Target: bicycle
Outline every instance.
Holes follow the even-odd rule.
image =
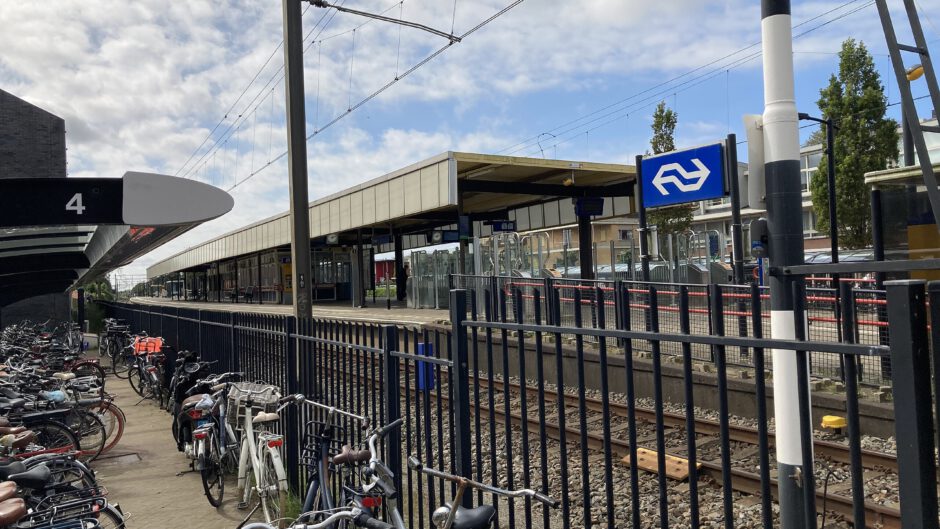
[[[334,529],[347,527],[350,522],[353,526],[371,529],[405,529],[403,518],[398,509],[398,494],[394,487],[394,474],[381,459],[377,444],[404,422],[401,418],[388,425],[375,429],[368,435],[366,445],[368,450],[354,451],[348,445],[332,459],[339,468],[368,461],[366,467],[360,471],[361,477],[369,479],[369,483],[356,487],[351,479],[344,480],[343,491],[340,502],[346,506],[336,508],[315,506],[315,510],[311,511],[304,509],[304,513],[288,529]],[[296,403],[305,402],[324,409],[358,418],[360,417],[321,404],[306,400],[302,395],[287,396],[282,402],[292,401]],[[318,498],[329,498],[329,490],[327,486],[321,486],[317,479],[312,479],[308,493],[308,497],[312,494]],[[375,518],[378,502],[366,500],[379,497],[384,498],[385,510],[392,523]],[[264,523],[254,523],[242,526],[242,529],[274,529],[271,525]],[[327,474],[320,474],[321,478]]]
[[[499,496],[511,498],[527,498],[534,499],[551,508],[558,508],[559,502],[540,492],[530,489],[507,490],[424,466],[417,457],[411,455],[408,459],[408,466],[413,470],[429,476],[458,484],[454,500],[435,509],[431,516],[432,523],[436,525],[438,529],[498,529],[498,522],[495,508],[491,505],[484,504],[474,508],[465,508],[459,505],[467,488],[476,489]]]
[[[329,486],[330,480],[330,453],[338,437],[339,428],[333,421],[338,416],[344,416],[359,422],[363,427],[367,427],[369,419],[342,410],[337,408],[306,399],[303,394],[296,394],[282,399],[297,404],[304,403],[327,412],[323,422],[311,421],[305,426],[304,446],[307,447],[305,457],[309,475],[307,491],[305,496],[302,512],[307,513],[317,513],[313,517],[323,519],[323,512],[332,510],[336,505]],[[301,516],[300,521],[310,521],[309,517]]]
[[[238,469],[238,490],[242,500],[237,507],[243,509],[248,507],[252,496],[257,495],[258,502],[246,518],[250,518],[259,508],[263,511],[266,521],[277,523],[278,527],[282,527],[281,514],[285,511],[288,492],[288,484],[279,449],[283,444],[283,436],[263,430],[255,432],[255,426],[278,421],[280,412],[291,402],[292,397],[281,399],[278,390],[275,386],[246,383],[227,383],[230,397],[234,389],[237,415],[242,420],[241,437],[242,441]],[[273,413],[262,410],[252,417],[253,409],[257,406],[264,407],[275,404],[280,404]]]

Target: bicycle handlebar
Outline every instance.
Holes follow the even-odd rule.
[[[411,455],[408,459],[408,466],[413,470],[418,471],[437,478],[463,485],[501,496],[515,498],[532,498],[538,501],[554,508],[558,507],[560,502],[540,492],[530,489],[507,490],[475,481],[471,479],[458,476],[435,469],[424,466],[417,457]]]
[[[289,525],[290,529],[332,529],[336,523],[342,520],[351,521],[355,526],[370,529],[396,529],[393,525],[387,523],[373,517],[357,507],[351,507],[335,512],[321,522],[317,523],[300,523]],[[274,529],[273,525],[262,523],[254,523],[245,526],[245,529]]]
[[[369,419],[366,417],[357,415],[332,406],[325,405],[308,399],[302,394],[296,394],[291,396],[285,397],[282,402],[286,401],[288,402],[292,401],[298,403],[304,403],[327,411],[330,416],[337,414],[345,416],[360,422],[363,428],[367,428],[369,424]]]

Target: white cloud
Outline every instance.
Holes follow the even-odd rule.
[[[639,86],[651,86],[760,40],[759,5],[751,0],[672,0],[664,3],[641,0],[528,0],[371,101],[365,112],[392,115],[400,109],[437,105],[453,113],[374,126],[358,111],[308,144],[311,198],[328,194],[446,150],[496,151],[515,143],[535,126],[518,117],[516,107],[547,90],[568,91],[572,98],[545,105],[546,122],[557,123],[626,95],[608,89],[632,79]],[[0,1],[0,87],[66,118],[70,175],[117,176],[130,169],[175,173],[218,122],[281,40],[281,4],[252,0],[167,2],[160,0],[119,1],[115,0],[38,2]],[[315,130],[446,43],[442,38],[418,31],[338,13],[322,31],[314,25],[326,12],[310,7],[304,25],[321,41],[307,51],[305,75],[309,131]],[[225,137],[224,147],[203,159],[200,151],[185,173],[226,188],[264,167],[285,149],[284,98],[281,82],[272,83],[254,100],[259,89],[277,73],[283,53],[279,49],[209,142]],[[232,213],[195,230],[134,264],[134,270],[179,250],[287,208],[286,160],[280,159],[235,189],[236,206]],[[452,20],[459,35],[506,5],[508,0],[458,1],[455,20],[452,2],[405,0],[404,18],[450,32]],[[837,51],[840,40],[849,35],[866,40],[876,52],[884,47],[874,7],[799,39],[797,51]],[[643,143],[635,139],[592,139],[591,158],[625,162]],[[813,0],[794,4],[795,23],[839,6],[844,0]],[[397,16],[399,3],[391,0],[356,0],[355,8]],[[725,129],[723,107],[717,125],[698,131],[694,122],[680,124],[680,135],[689,140]],[[584,153],[583,135],[566,139],[546,155]],[[607,131],[630,125],[647,134],[648,124],[633,117],[612,123]],[[811,66],[831,56],[798,54],[798,65]],[[940,4],[921,2],[932,21],[940,22]],[[480,116],[477,110],[485,103],[498,109],[492,115]],[[525,154],[539,155],[538,145],[531,144]],[[761,61],[752,61],[747,68],[758,69]],[[928,19],[925,30],[937,32]]]

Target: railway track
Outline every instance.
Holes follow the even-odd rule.
[[[889,529],[900,528],[900,510],[894,507],[873,502],[865,502],[866,526]],[[821,513],[825,510],[839,515],[849,521],[853,520],[853,499],[849,497],[833,493],[824,494],[822,490],[816,490],[817,511]],[[759,496],[762,488],[759,474],[735,468],[730,468],[732,490],[746,494]],[[509,422],[520,428],[524,422],[530,431],[537,431],[543,423],[548,437],[560,443],[562,430],[557,422],[547,420],[542,423],[536,418],[510,411]],[[840,443],[816,439],[814,443],[816,454],[844,464],[849,464],[849,451],[847,446]],[[890,454],[863,449],[862,462],[864,468],[882,468],[897,473],[897,458]],[[729,425],[729,440],[742,443],[758,445],[758,430],[738,425]],[[717,484],[721,483],[725,471],[719,462],[699,458],[699,474],[709,477]],[[719,422],[695,418],[696,433],[717,437],[720,433]],[[589,449],[603,452],[604,440],[602,432],[589,430],[584,437]],[[685,430],[685,416],[675,413],[663,412],[664,426]],[[630,446],[625,440],[611,436],[611,452],[616,457],[629,456]],[[498,408],[492,410],[481,407],[471,407],[471,413],[480,413],[481,419],[493,416],[494,420],[506,421],[506,413]],[[655,410],[637,406],[635,410],[638,422],[655,423]],[[558,394],[556,390],[544,388],[545,410],[557,409]],[[624,403],[609,402],[611,416],[627,418],[627,407]],[[585,397],[585,409],[597,413],[603,413],[603,402],[599,399]],[[566,426],[564,432],[567,443],[580,443],[581,432],[576,428]],[[489,389],[489,381],[484,376],[471,377],[470,384],[479,384],[482,389]],[[578,408],[577,396],[564,394],[566,408]],[[538,398],[538,389],[525,385],[526,398]],[[524,388],[517,382],[511,381],[507,384],[512,392],[521,393]],[[439,389],[441,405],[450,403],[448,392]],[[772,496],[777,499],[777,480],[770,478]],[[340,370],[340,374],[365,379],[364,375]],[[493,380],[497,391],[504,391],[505,382]],[[773,446],[772,432],[768,440],[768,445]],[[637,448],[650,448],[638,444]],[[402,389],[407,390],[403,382]],[[408,366],[413,371],[415,366]]]
[[[870,527],[900,528],[900,510],[872,502],[865,502],[866,524]],[[837,513],[849,521],[853,519],[853,498],[831,493],[826,494],[817,489],[817,510],[822,514],[824,505],[828,511]],[[759,495],[761,491],[761,480],[759,474],[732,468],[731,473],[732,489],[751,495]],[[816,440],[817,446],[829,456],[848,463],[848,447],[838,443]],[[699,459],[701,466],[698,474],[708,476],[720,485],[724,472],[719,462]],[[892,455],[866,450],[869,459],[863,459],[863,464],[888,466],[893,465],[896,472],[897,462]],[[733,426],[733,441],[757,444],[757,431],[741,426]],[[611,436],[611,451],[617,458],[629,455],[630,445],[624,440]],[[603,434],[598,431],[588,431],[585,437],[589,448],[599,451],[603,450]],[[524,419],[519,413],[510,413],[511,422],[518,427],[525,421],[532,432],[541,427],[538,419],[528,417]],[[711,433],[718,435],[718,422],[696,419],[696,433]],[[557,441],[561,441],[561,429],[556,422],[545,421],[546,435]],[[565,426],[565,436],[569,442],[580,442],[581,433],[578,429]],[[669,414],[669,425],[685,429],[685,418],[677,414]],[[637,419],[642,417],[650,421],[655,421],[655,411],[637,407]],[[479,411],[486,418],[492,413],[497,420],[506,420],[502,410],[489,410],[481,407]],[[587,409],[598,412],[602,410],[600,399],[586,399]],[[626,405],[610,403],[610,408],[622,413],[626,417]],[[577,406],[577,397],[566,395],[566,406]],[[771,490],[775,500],[777,496],[777,480],[771,478]],[[545,390],[546,397],[553,395],[557,404],[557,391]],[[519,385],[514,382],[509,385],[518,391]],[[527,392],[538,390],[526,387]],[[448,399],[445,393],[443,399]]]

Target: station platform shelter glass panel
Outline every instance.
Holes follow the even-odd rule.
[[[275,251],[263,253],[259,255],[260,265],[260,301],[263,303],[282,303],[283,291],[281,264],[279,260],[279,253]]]
[[[260,281],[260,267],[258,255],[253,255],[245,258],[238,259],[237,264],[237,284],[239,300],[250,303],[259,301]]]
[[[221,281],[221,289],[222,301],[235,301],[238,295],[237,286],[238,288],[237,277],[237,266],[235,260],[219,262],[219,274]]]
[[[221,284],[219,276],[219,267],[218,263],[212,263],[208,265],[206,273],[207,291],[206,299],[209,301],[214,301],[218,302],[222,299],[221,294]]]

